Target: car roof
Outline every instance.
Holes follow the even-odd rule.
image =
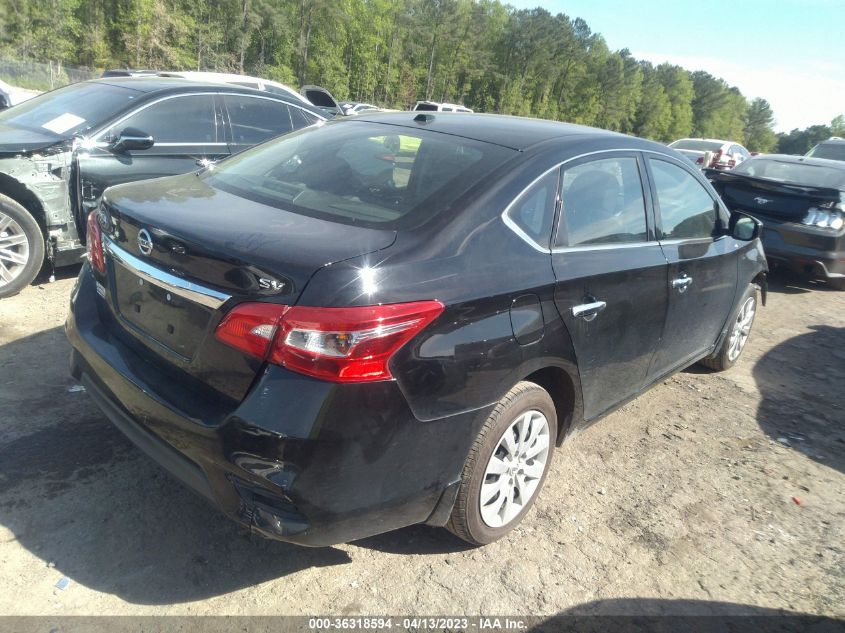
[[[675,143],[681,141],[701,141],[717,143],[723,144],[731,144],[742,145],[741,143],[734,141],[719,139],[708,138],[694,137],[687,137],[685,138],[678,139],[672,143]]]
[[[355,117],[355,121],[368,121],[418,129],[421,128],[507,147],[512,149],[523,150],[542,142],[557,138],[576,137],[616,137],[633,141],[640,141],[644,147],[658,145],[648,141],[596,128],[547,120],[503,115],[472,113],[412,112],[394,112],[364,113]]]
[[[216,81],[201,81],[187,78],[164,76],[142,77],[112,77],[89,80],[89,83],[99,83],[122,87],[149,94],[162,94],[189,91],[204,91],[244,93],[287,101],[325,118],[324,112],[306,100],[297,98],[296,94],[281,93],[270,91],[263,91],[240,85]]]

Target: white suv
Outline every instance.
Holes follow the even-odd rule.
[[[670,148],[677,150],[702,169],[709,168],[723,170],[729,170],[751,157],[750,152],[744,147],[736,142],[716,139],[692,138],[678,139],[669,145]]]
[[[456,112],[471,113],[474,111],[462,105],[449,103],[441,103],[430,101],[418,101],[412,111],[426,111],[449,112]]]

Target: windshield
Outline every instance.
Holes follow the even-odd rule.
[[[817,165],[806,163],[781,161],[767,158],[758,158],[746,161],[733,169],[734,173],[743,173],[755,177],[792,184],[817,187],[825,187],[842,189],[845,185],[845,169]]]
[[[129,105],[143,93],[134,90],[103,83],[94,83],[82,82],[48,92],[28,100],[8,110],[0,112],[0,123],[51,135],[62,138],[68,138],[77,133],[82,133],[100,124]]]
[[[811,157],[845,161],[845,142],[832,143],[823,143],[815,146],[807,155]]]
[[[237,195],[275,207],[329,220],[374,227],[395,228],[419,224],[435,214],[451,207],[458,198],[493,170],[515,154],[512,150],[455,136],[396,126],[350,120],[317,128],[310,128],[269,142],[231,158],[202,175],[211,185]]]
[[[715,141],[709,141],[690,139],[683,139],[674,142],[668,146],[677,150],[688,150],[705,152],[708,151],[718,151],[722,147],[722,143]]]

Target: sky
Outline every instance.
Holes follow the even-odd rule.
[[[571,18],[582,17],[594,32],[601,33],[612,50],[628,48],[633,56],[657,64],[669,61],[692,71],[704,70],[738,88],[748,98],[762,97],[770,102],[775,116],[775,130],[781,132],[817,124],[829,124],[832,118],[845,112],[845,0],[506,0],[517,8],[543,7],[554,14],[563,13]]]

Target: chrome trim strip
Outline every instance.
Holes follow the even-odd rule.
[[[579,252],[599,250],[608,250],[624,248],[636,248],[650,246],[659,246],[659,241],[648,241],[626,242],[588,245],[569,247],[559,247],[552,249],[551,253]]]
[[[222,96],[226,95],[248,97],[284,103],[290,107],[294,107],[306,113],[314,116],[320,121],[327,121],[326,117],[306,109],[287,100],[268,96],[243,93],[232,91],[210,91],[188,92],[166,95],[143,104],[134,110],[122,116],[98,131],[90,137],[95,143],[104,142],[101,137],[107,132],[136,114],[156,104],[167,100],[192,96],[203,96],[207,95]],[[189,143],[194,145],[229,145],[225,142],[215,142],[213,143]],[[219,137],[220,127],[226,124],[215,127]],[[188,143],[176,143],[183,146]],[[161,147],[164,143],[156,143]]]
[[[232,297],[230,295],[196,284],[160,269],[133,255],[124,249],[118,246],[110,239],[104,238],[104,245],[106,250],[112,257],[116,261],[138,276],[179,296],[212,309],[217,309]]]
[[[502,213],[501,217],[504,223],[525,242],[534,249],[545,254],[566,252],[596,250],[605,250],[611,248],[638,247],[658,244],[659,240],[624,244],[546,248],[536,242],[521,229],[509,216],[509,212],[516,202],[536,183],[551,172],[570,162],[593,155],[617,152],[637,153],[635,152],[654,154],[662,158],[673,162],[686,169],[687,166],[677,159],[669,155],[654,150],[631,148],[618,148],[598,150],[577,155],[560,162],[545,171],[520,191],[507,206]]]

